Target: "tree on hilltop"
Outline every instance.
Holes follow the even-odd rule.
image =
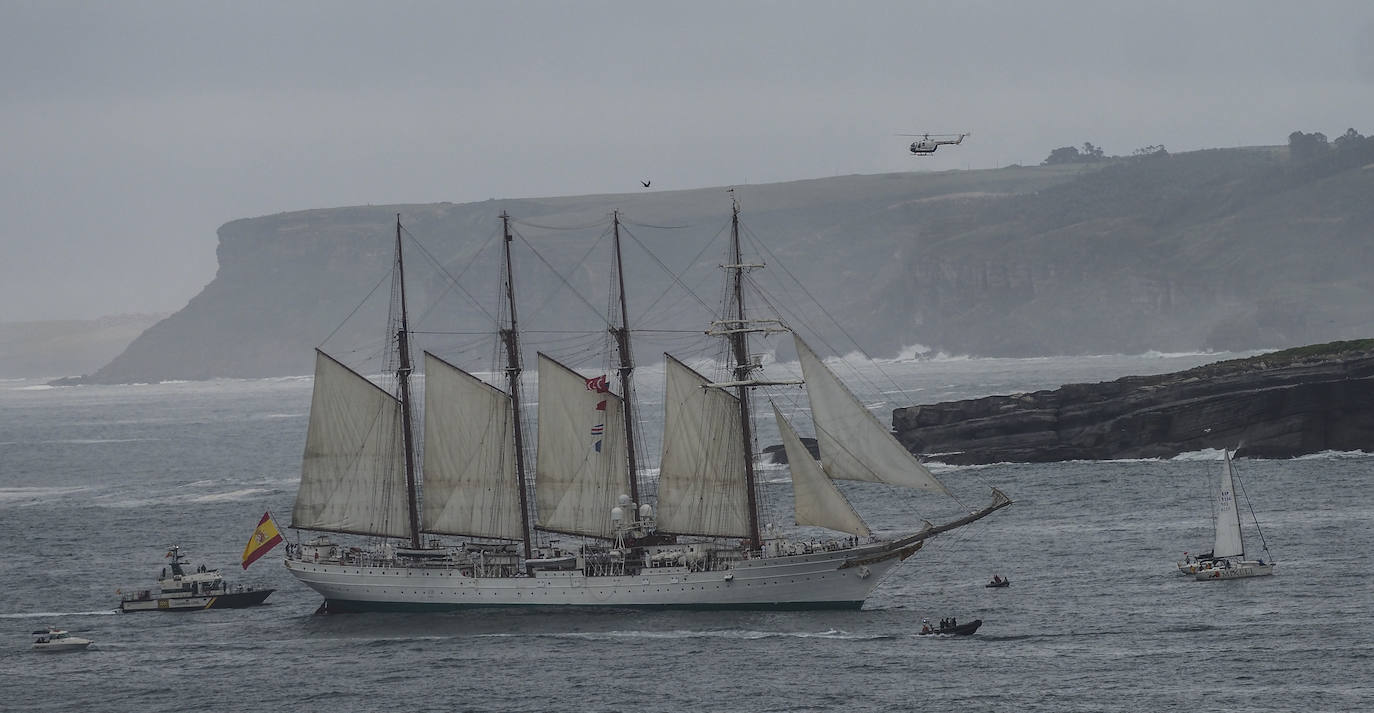
[[[1319,132],[1308,134],[1298,131],[1294,131],[1289,136],[1289,151],[1290,159],[1301,162],[1306,161],[1323,156],[1331,149],[1326,136]]]
[[[1048,157],[1042,163],[1042,165],[1052,165],[1082,162],[1082,157],[1078,149],[1072,146],[1067,146],[1053,149]]]
[[[1356,149],[1362,146],[1365,141],[1365,137],[1352,128],[1348,128],[1346,132],[1341,136],[1337,137],[1332,143],[1333,147],[1338,151],[1346,151]]]
[[[1051,165],[1077,163],[1092,162],[1103,160],[1105,156],[1103,149],[1089,142],[1085,142],[1081,150],[1072,146],[1067,146],[1054,149],[1041,165]]]

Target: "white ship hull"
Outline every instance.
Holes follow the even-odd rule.
[[[35,640],[33,644],[33,650],[43,652],[60,652],[84,650],[92,644],[90,640],[71,636],[66,630],[52,628],[34,631]]]
[[[503,577],[472,576],[469,569],[457,566],[413,565],[370,566],[287,558],[285,565],[290,572],[325,598],[324,611],[371,611],[444,610],[478,606],[585,606],[738,609],[771,608],[783,609],[858,608],[889,572],[919,548],[920,544],[879,543],[841,550],[743,560],[724,570],[693,571],[681,566],[647,568],[634,575],[587,576],[582,570],[537,571],[531,576]]]
[[[139,600],[121,601],[120,610],[126,612],[167,610],[191,610],[206,609],[214,601],[214,597],[191,596],[176,598],[158,598],[146,600]]]
[[[58,639],[47,641],[35,642],[33,645],[33,650],[43,652],[56,653],[86,650],[93,642],[89,640],[81,638],[68,636]]]
[[[1227,567],[1215,567],[1199,569],[1194,575],[1195,579],[1199,581],[1213,581],[1255,577],[1273,575],[1274,564],[1270,563],[1263,564],[1247,561],[1234,563]]]
[[[77,638],[71,638],[66,640],[56,642],[36,643],[33,646],[33,650],[43,652],[56,653],[86,650],[92,642],[88,640]]]

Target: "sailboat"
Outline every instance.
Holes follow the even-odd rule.
[[[1236,479],[1230,452],[1223,450],[1223,461],[1217,498],[1214,547],[1207,556],[1179,563],[1180,571],[1191,573],[1198,581],[1209,581],[1244,578],[1273,575],[1274,563],[1263,558],[1253,560],[1247,559],[1241,527],[1235,487]],[[1267,555],[1267,544],[1263,544],[1263,535],[1251,510],[1256,528],[1261,537],[1262,549]]]
[[[726,608],[859,608],[880,582],[930,538],[986,517],[1012,502],[994,487],[991,504],[951,521],[888,538],[876,537],[832,481],[860,480],[948,495],[950,491],[892,436],[801,338],[793,335],[816,425],[821,461],[814,461],[776,405],[774,414],[787,451],[796,495],[795,522],[835,531],[831,539],[790,540],[760,525],[752,432],[751,391],[763,386],[801,383],[761,379],[761,361],[749,354],[749,334],[782,331],[781,320],[749,320],[744,309],[743,274],[762,265],[745,264],[740,248],[738,203],[732,205],[727,312],[705,332],[728,342],[730,381],[714,382],[667,353],[662,453],[654,503],[643,494],[631,388],[632,361],[621,257],[619,212],[613,213],[615,274],[619,280],[619,322],[608,327],[618,354],[618,395],[606,375],[588,378],[545,354],[539,354],[536,453],[532,474],[524,453],[529,439],[521,415],[521,356],[511,255],[510,216],[502,213],[505,389],[490,384],[431,353],[425,352],[423,455],[418,465],[411,421],[410,361],[400,217],[396,225],[394,346],[398,355],[394,395],[318,349],[302,476],[290,527],[315,536],[288,545],[285,567],[325,599],[319,611],[438,610],[497,605]],[[338,534],[363,535],[383,544],[369,548],[351,547],[333,539]]]

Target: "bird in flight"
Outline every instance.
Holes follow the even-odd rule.
[[[649,180],[642,180],[640,181],[642,185],[642,186],[646,188],[650,187],[651,181]]]

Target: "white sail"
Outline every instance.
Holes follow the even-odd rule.
[[[862,404],[805,343],[794,333],[794,338],[810,400],[822,464],[830,478],[876,482],[936,492],[947,495],[952,495]]]
[[[538,364],[538,446],[536,470],[536,498],[539,526],[547,530],[611,538],[615,533],[610,514],[620,495],[629,492],[628,468],[621,399],[612,393],[595,391],[581,375],[541,353]]]
[[[1231,557],[1243,557],[1244,551],[1237,502],[1234,491],[1232,464],[1229,451],[1224,453],[1224,462],[1219,487],[1215,537],[1213,556],[1218,558]]]
[[[511,539],[521,539],[523,535],[515,461],[511,396],[433,355],[425,353],[425,405],[424,496],[421,517],[425,532]]]
[[[746,473],[746,451],[740,426],[739,399],[724,390],[704,387],[711,382],[670,355],[666,355],[665,413],[662,456],[659,480],[657,521],[659,529],[672,533],[711,536],[748,537],[750,533]]]
[[[774,405],[773,409],[792,476],[795,505],[795,522],[799,525],[812,525],[862,536],[869,536],[871,531],[849,502],[813,458],[792,427]]]
[[[317,349],[316,369],[300,486],[293,509],[291,527],[382,536],[409,537],[409,529],[400,402],[384,390]]]

